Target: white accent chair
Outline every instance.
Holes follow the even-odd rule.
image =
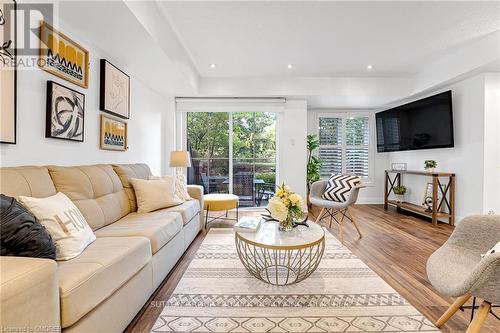
[[[327,186],[328,182],[327,180],[321,180],[313,183],[311,186],[309,198],[311,204],[323,208],[315,221],[319,224],[324,218],[330,217],[330,229],[333,221],[337,222],[339,226],[340,243],[344,244],[343,233],[343,221],[346,219],[352,222],[358,233],[361,239],[362,235],[350,210],[350,206],[356,203],[359,191],[359,190],[366,185],[360,184],[352,188],[348,198],[346,202],[339,202],[323,199],[322,196]]]

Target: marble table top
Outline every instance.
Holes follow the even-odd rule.
[[[247,242],[252,243],[257,246],[279,248],[298,248],[311,246],[324,238],[325,233],[322,227],[312,221],[308,221],[309,228],[305,226],[298,226],[291,231],[286,232],[278,230],[279,224],[276,222],[263,222],[257,232],[248,232],[236,231],[240,238]]]

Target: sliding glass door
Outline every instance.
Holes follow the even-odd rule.
[[[192,168],[188,168],[188,183],[202,185],[206,194],[211,193],[229,193],[229,113],[187,113],[187,147],[191,154],[192,162]]]
[[[188,112],[187,117],[187,146],[191,153],[193,167],[188,170],[188,183],[203,185],[205,193],[234,193],[240,197],[240,206],[263,206],[274,193],[276,174],[276,118],[274,113],[256,112],[222,113]]]

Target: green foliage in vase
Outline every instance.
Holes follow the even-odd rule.
[[[395,186],[393,190],[396,195],[404,195],[406,193],[407,189],[405,186],[401,185],[402,186]]]
[[[317,156],[313,155],[314,151],[319,147],[319,141],[316,135],[307,135],[307,148],[308,152],[307,171],[307,190],[309,194],[311,184],[319,180],[320,176],[321,160]]]
[[[437,165],[436,161],[432,160],[425,160],[424,165],[425,165],[425,169],[429,169],[436,168],[437,166]]]

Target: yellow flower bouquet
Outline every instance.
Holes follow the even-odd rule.
[[[291,191],[289,186],[283,184],[278,187],[276,193],[269,201],[267,208],[272,219],[267,220],[275,220],[279,222],[280,226],[280,230],[285,231],[293,230],[294,222],[298,221],[302,221],[305,215],[304,206],[304,202],[301,196]]]

